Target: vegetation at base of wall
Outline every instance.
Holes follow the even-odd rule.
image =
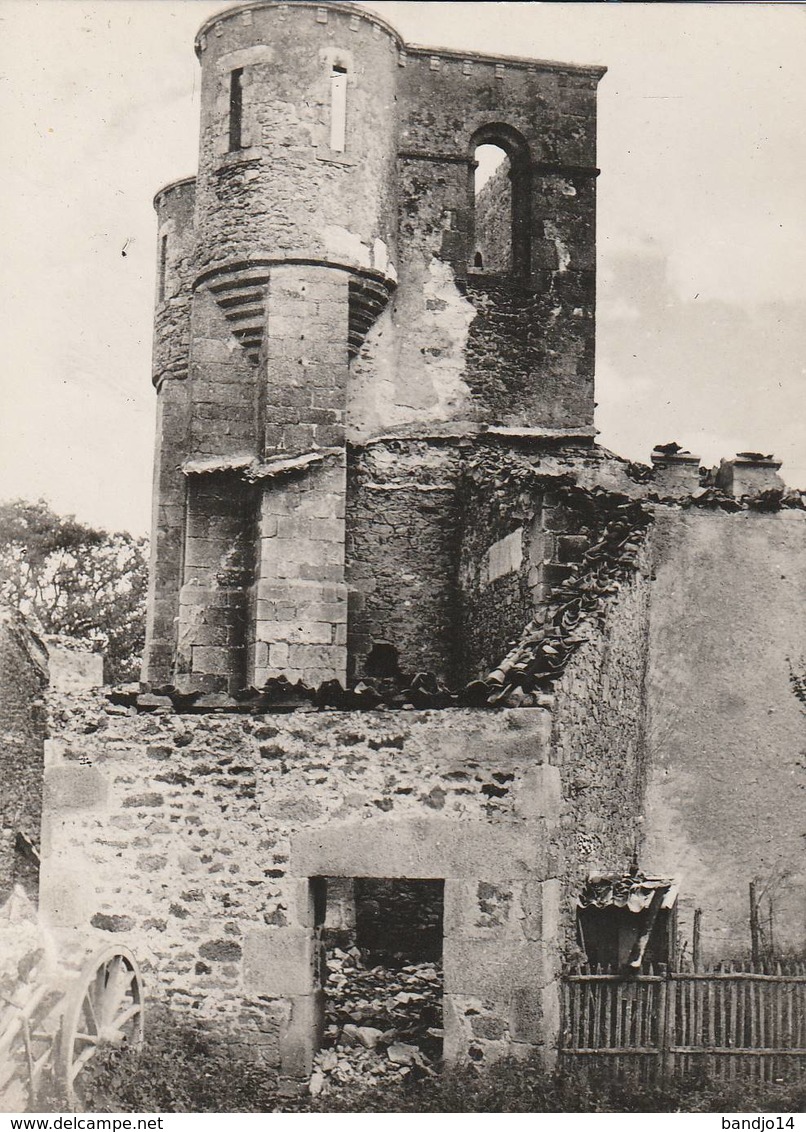
[[[100,1052],[80,1077],[82,1110],[97,1112],[610,1112],[801,1112],[806,1106],[806,1084],[739,1081],[722,1084],[695,1076],[659,1085],[592,1075],[585,1077],[560,1072],[549,1074],[529,1062],[505,1061],[483,1074],[473,1067],[428,1077],[375,1087],[342,1089],[314,1098],[280,1096],[275,1071],[245,1059],[246,1045],[228,1044],[162,1010],[151,1010],[148,1022],[148,1037],[142,1050],[111,1048]]]
[[[277,1076],[274,1072],[249,1059],[247,1047],[250,1037],[244,1034],[244,1045],[229,1044],[208,1034],[203,1027],[179,1020],[167,1009],[151,1008],[146,1016],[147,1038],[141,1050],[113,1046],[99,1051],[81,1075],[77,1084],[82,1110],[97,1112],[257,1112],[278,1110]]]
[[[17,500],[0,503],[0,601],[36,620],[45,633],[63,635],[79,641],[89,649],[106,653],[106,679],[112,683],[137,679],[140,655],[144,644],[145,603],[148,580],[147,540],[122,531],[112,533],[83,524],[71,516],[58,516],[45,501],[31,502]]]

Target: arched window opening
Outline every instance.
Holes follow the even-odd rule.
[[[506,274],[513,270],[513,197],[510,159],[504,149],[497,145],[485,143],[476,147],[474,154],[475,163],[474,178],[474,244],[473,263],[474,269],[493,274]]]
[[[242,148],[242,102],[243,80],[243,68],[237,68],[230,73],[229,127],[229,151],[236,151]]]
[[[344,152],[346,147],[346,112],[347,90],[347,72],[344,67],[333,65],[331,72],[331,123],[330,146],[331,150],[337,152]]]

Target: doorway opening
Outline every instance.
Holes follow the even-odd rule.
[[[330,1092],[344,1086],[432,1075],[442,1055],[442,956],[444,881],[342,877],[326,879],[326,910],[322,937],[326,952],[324,1037],[315,1061],[312,1089],[316,1092]]]

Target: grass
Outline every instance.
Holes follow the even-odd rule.
[[[593,1113],[710,1112],[798,1113],[806,1109],[806,1085],[799,1083],[755,1083],[739,1081],[727,1085],[690,1077],[658,1085],[557,1072],[549,1075],[528,1062],[505,1061],[483,1075],[472,1067],[444,1072],[439,1077],[389,1084],[374,1088],[342,1090],[317,1098],[279,1096],[274,1071],[240,1058],[236,1048],[178,1020],[165,1010],[152,1012],[148,1038],[142,1050],[111,1048],[99,1053],[80,1078],[84,1111],[92,1112],[444,1112],[526,1113],[555,1112]]]

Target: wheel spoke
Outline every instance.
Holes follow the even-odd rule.
[[[135,1003],[121,1013],[117,1015],[111,1024],[120,1036],[125,1036],[123,1033],[123,1027],[134,1018],[140,1014],[141,1010],[141,1004]]]
[[[91,996],[90,988],[88,989],[82,1005],[82,1011],[87,1021],[94,1029],[97,1035],[100,1028],[94,1005]]]
[[[96,1047],[93,1045],[84,1050],[80,1055],[78,1055],[72,1063],[69,1070],[71,1085],[78,1074],[89,1060],[95,1055]]]
[[[60,1041],[60,1076],[66,1087],[71,1103],[75,1102],[76,1079],[99,1047],[106,1043],[115,1044],[127,1042],[137,1046],[142,1038],[144,1007],[142,1001],[142,989],[136,963],[124,948],[121,952],[111,949],[99,953],[94,961],[88,961],[72,996],[73,1001],[62,1020],[62,1037]]]
[[[109,963],[109,971],[102,1002],[102,1015],[104,1028],[108,1027],[113,1024],[116,1014],[125,1000],[126,994],[125,966],[122,957],[117,956]]]

